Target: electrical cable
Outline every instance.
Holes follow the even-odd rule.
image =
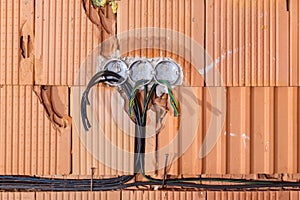
[[[178,104],[173,94],[171,85],[170,84],[167,80],[159,80],[159,84],[160,83],[166,86],[167,88],[168,93],[170,97],[170,104],[172,107],[174,111],[174,116],[177,117],[179,113],[178,108]]]
[[[133,115],[132,111],[133,107],[135,101],[134,101],[136,97],[137,91],[141,86],[143,86],[146,81],[144,80],[140,80],[136,82],[134,87],[131,93],[130,99],[129,102],[129,111],[128,111],[131,117],[132,115],[133,117]],[[143,87],[146,88],[146,86]]]
[[[25,177],[19,177],[17,182],[16,180],[12,181],[11,178],[6,179],[0,175],[0,190],[29,191],[27,190],[34,191],[90,191],[90,184],[89,180],[78,179],[76,180],[72,180],[72,184],[68,183],[68,179],[54,179],[56,180],[49,179],[49,182],[41,184],[39,178],[30,178],[35,182],[22,181],[22,179],[28,179]],[[272,188],[300,188],[300,182],[275,181],[268,183],[259,183],[247,184],[243,183],[239,184],[222,185],[210,184],[185,183],[173,182],[167,182],[166,180],[165,185],[167,186],[185,188],[199,189],[214,190],[241,190],[245,189]],[[109,184],[107,185],[102,183],[96,182],[94,184],[93,191],[100,191],[117,190],[135,187],[144,186],[161,186],[161,183],[150,181],[145,182],[138,182],[126,183],[117,185]]]
[[[144,85],[144,100],[143,111],[141,111],[141,104],[133,95],[133,90],[136,90],[136,85],[134,88],[126,81],[117,87],[124,90],[129,100],[132,100],[132,111],[135,118],[136,129],[135,140],[135,144],[134,175],[126,175],[112,178],[98,179],[93,179],[93,191],[100,191],[117,190],[142,186],[164,186],[196,189],[219,190],[240,190],[247,189],[270,188],[283,188],[287,187],[296,188],[300,188],[300,182],[278,181],[251,180],[243,179],[216,178],[202,177],[167,179],[164,173],[164,179],[157,179],[145,174],[144,163],[146,125],[147,119],[147,114],[146,114],[150,100],[152,97],[158,84],[153,84],[148,95],[147,94],[148,85]],[[90,191],[90,179],[57,179],[33,177],[9,176],[0,176],[0,190],[41,191]],[[112,82],[117,83],[122,81],[122,77],[114,72],[106,71],[101,71],[93,76],[82,95],[81,108],[82,121],[85,129],[87,130],[92,127],[87,116],[87,105],[90,105],[88,95],[92,87],[97,84],[105,82]],[[127,183],[132,180],[140,170],[143,176],[149,180],[145,182],[137,182]],[[170,88],[167,89],[170,97],[170,103],[173,102],[173,106],[178,106]],[[231,184],[222,185],[206,184],[202,184],[202,182],[227,182]]]
[[[116,82],[119,80],[120,82],[124,81],[122,77],[116,73],[109,71],[100,71],[92,77],[92,78],[88,84],[85,91],[83,92],[81,104],[81,108],[82,122],[84,126],[85,130],[88,130],[91,126],[87,117],[86,110],[86,106],[91,104],[89,103],[88,96],[89,92],[92,87],[97,84],[103,82],[111,81]],[[129,99],[134,99],[132,100],[133,104],[133,110],[135,115],[136,121],[136,127],[137,133],[141,133],[141,129],[140,131],[142,125],[140,107],[139,109],[139,104],[136,98],[132,98],[133,96],[133,91],[129,83],[128,82],[124,82],[121,86],[125,91]],[[141,158],[141,153],[144,153],[145,149],[145,140],[143,136],[140,135],[135,138],[135,154],[134,175],[130,176],[129,179],[131,178],[132,179],[136,173],[140,170],[139,161],[140,156]],[[141,82],[137,83],[134,89],[135,90],[140,86],[143,81],[139,81]],[[112,77],[117,78],[115,79],[107,79],[107,77],[111,78]],[[119,178],[114,178],[117,179],[113,181],[119,180]],[[105,77],[105,79],[102,78]]]
[[[144,177],[150,181],[151,181],[162,184],[162,185],[166,183],[175,183],[182,182],[195,181],[193,182],[200,181],[209,181],[228,182],[238,183],[257,184],[270,184],[274,182],[265,181],[249,180],[247,180],[247,181],[243,179],[234,179],[214,178],[203,178],[199,177],[195,178],[183,178],[169,179],[163,180],[165,179],[157,179],[145,174],[144,168],[143,164],[142,159],[140,159],[141,169],[142,174]],[[142,120],[143,125],[146,126],[146,114],[148,105],[151,98],[154,92],[157,85],[154,84],[151,89],[149,94],[144,104],[144,111],[143,115]]]
[[[109,81],[114,82],[123,81],[121,76],[113,72],[107,71],[100,71],[93,76],[82,95],[81,106],[81,112],[82,122],[84,127],[87,132],[90,127],[91,129],[91,125],[88,119],[86,111],[87,107],[87,105],[91,105],[90,104],[88,97],[90,90],[94,85],[104,82],[108,82]],[[130,180],[135,176],[133,175],[124,175],[124,176],[113,178],[102,180],[98,180],[98,182],[105,184],[107,185],[105,186],[114,185],[119,185],[129,181]],[[126,90],[130,90],[131,88],[125,88]],[[127,87],[129,86],[125,84],[126,86]]]
[[[142,136],[146,133],[142,133],[141,129],[140,125],[141,126],[145,127],[146,123],[146,114],[148,105],[151,97],[154,92],[157,85],[155,84],[154,84],[151,89],[150,93],[147,98],[146,101],[144,99],[144,112],[142,116],[142,122],[140,119],[140,112],[141,114],[139,102],[134,97],[134,112],[136,119],[137,129],[136,129],[138,133],[137,134],[136,143],[138,143],[134,146],[139,147],[134,150],[139,153],[135,161],[138,160],[140,161],[140,168],[142,172],[143,175],[149,180],[157,184],[162,184],[162,180],[158,179],[155,179],[149,176],[145,175],[144,170],[143,161],[143,157],[141,156],[144,152],[144,150],[142,150],[142,146],[145,146],[145,141],[141,138],[145,138]],[[179,179],[166,179],[165,182],[166,185],[183,182],[186,181],[217,181],[236,182],[240,182],[244,181],[245,182],[244,180],[221,179],[205,178],[183,178]],[[253,184],[255,183],[260,184],[264,184],[265,182],[248,181],[247,184]],[[134,95],[131,95],[131,100],[133,96]],[[172,96],[169,98],[174,99]],[[133,94],[132,92],[129,94]],[[136,162],[135,165],[136,167]]]
[[[145,93],[144,95],[144,99],[145,97],[146,101],[144,101],[144,112],[142,116],[142,122],[143,126],[146,126],[146,122],[147,110],[148,106],[153,94],[154,94],[155,90],[158,85],[159,84],[154,83],[151,88],[148,97]],[[145,86],[146,88],[148,87],[146,86]]]

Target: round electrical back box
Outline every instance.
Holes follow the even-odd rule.
[[[160,81],[165,80],[169,82],[172,85],[176,84],[176,83],[180,77],[180,68],[175,62],[168,60],[163,60],[158,63],[155,68],[155,75],[154,77],[156,81],[160,83]]]
[[[124,80],[120,82],[114,83],[116,82],[107,82],[111,85],[119,85],[123,83],[127,80],[128,77],[127,72],[128,71],[127,64],[121,60],[119,59],[114,59],[110,60],[105,64],[104,69],[110,71],[114,72],[118,74],[122,77],[124,78]],[[113,77],[108,77],[111,78],[115,78]]]
[[[138,81],[144,81],[143,85],[144,84],[147,84],[151,82],[153,78],[153,72],[154,70],[152,64],[147,60],[138,60],[134,62],[130,65],[130,79],[134,82],[136,83]]]

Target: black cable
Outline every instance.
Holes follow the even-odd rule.
[[[144,176],[150,180],[150,182],[138,182],[127,184],[124,182],[128,182],[133,175],[121,180],[120,177],[114,179],[114,181],[108,180],[107,184],[103,185],[104,181],[100,180],[94,184],[94,190],[108,190],[123,189],[129,187],[137,186],[154,185],[161,185],[162,183],[169,186],[191,188],[221,189],[238,189],[249,188],[272,187],[299,187],[300,183],[283,182],[267,181],[256,181],[241,179],[233,179],[211,178],[184,178],[168,179],[162,180],[153,178],[147,175]],[[140,171],[140,169],[144,170],[143,167],[145,148],[145,138],[146,114],[148,105],[151,97],[154,92],[157,85],[154,84],[151,89],[150,93],[147,98],[144,102],[144,112],[142,115],[140,102],[136,99],[134,101],[133,112],[134,112],[136,128],[135,145],[135,151],[134,174]],[[82,113],[84,117],[83,118],[83,123],[88,123],[85,125],[90,125],[87,118],[86,113],[86,104],[89,104],[88,98],[87,98],[90,88],[96,84],[109,81],[112,82],[119,82],[122,78],[118,74],[111,72],[103,71],[98,73],[93,77],[88,85],[83,97]],[[192,183],[188,183],[185,181],[219,181],[221,182],[226,181],[226,182],[243,183],[238,185],[208,185]],[[132,89],[131,85],[126,82],[121,85],[121,86],[125,91],[128,97],[131,98],[130,96]]]
[[[86,130],[88,130],[91,126],[91,125],[88,119],[86,111],[86,106],[91,104],[89,103],[88,96],[90,90],[93,86],[102,82],[110,81],[113,82],[121,82],[124,80],[121,76],[116,73],[109,71],[100,71],[92,77],[92,78],[88,84],[85,91],[83,92],[81,104],[81,112],[82,122],[85,129]],[[136,135],[135,140],[135,150],[134,175],[130,176],[132,179],[139,170],[140,172],[140,168],[139,161],[142,153],[143,154],[145,150],[145,141],[144,137],[140,135]],[[141,129],[140,131],[142,125],[140,108],[139,105],[140,105],[136,99],[135,98],[135,103],[133,109],[134,115],[135,113],[136,123],[136,133],[142,133]],[[127,82],[124,82],[121,86],[125,91],[129,99],[131,98],[130,96],[132,89],[131,85]],[[114,79],[110,78],[112,77],[116,79]],[[106,78],[109,77],[110,79]],[[119,180],[118,178],[115,179]],[[105,79],[102,78],[105,77]]]
[[[104,80],[100,80],[88,87],[87,88],[83,94],[82,96],[81,103],[81,116],[83,125],[85,130],[88,131],[91,126],[91,125],[87,117],[86,110],[86,106],[89,105],[90,105],[90,103],[88,99],[88,94],[90,90],[90,86],[91,87],[96,84],[103,83],[101,82],[113,81],[117,82],[117,80],[115,79],[102,79]]]
[[[150,101],[152,97],[153,93],[154,95],[155,90],[158,85],[159,84],[154,83],[151,88],[148,96],[146,97],[147,96],[143,97],[146,98],[146,101],[143,102],[145,102],[144,105],[144,112],[142,116],[142,120],[143,126],[147,126],[146,125],[147,109]]]
[[[234,179],[214,178],[203,178],[199,177],[191,178],[180,178],[166,179],[165,174],[164,175],[164,179],[160,179],[154,178],[148,175],[144,174],[144,166],[142,162],[141,164],[142,172],[143,176],[149,180],[160,184],[163,186],[167,183],[169,184],[173,184],[182,183],[188,181],[211,181],[230,182],[242,182],[255,185],[260,184],[258,185],[267,184],[278,184],[277,182],[273,182],[253,180],[238,179]],[[157,84],[154,84],[151,89],[146,101],[144,101],[144,112],[142,118],[143,127],[144,126],[146,126],[146,121],[147,116],[146,114],[148,105],[152,96],[154,93],[157,86]],[[191,184],[189,183],[184,183],[187,184]]]
[[[26,191],[30,190],[39,191],[86,191],[90,190],[90,185],[89,180],[77,179],[79,180],[72,180],[73,184],[68,183],[68,180],[58,179],[53,180],[49,178],[49,183],[41,184],[39,179],[46,180],[41,178],[30,178],[32,180],[36,180],[36,182],[29,183],[24,180],[29,179],[25,177],[13,177],[19,180],[19,181],[12,180],[12,178],[8,178],[8,180],[4,177],[0,177],[1,181],[0,190],[15,190]],[[201,189],[216,190],[237,190],[246,189],[269,188],[300,188],[300,182],[273,181],[270,183],[241,184],[221,185],[206,184],[186,183],[177,183],[166,181],[165,184],[167,186],[185,188]],[[160,183],[152,182],[138,182],[119,184],[121,185],[106,184],[95,182],[93,190],[98,191],[117,190],[134,187],[144,186],[148,186],[161,185]],[[2,181],[6,180],[6,182]]]
[[[157,85],[154,84],[151,89],[150,93],[144,101],[144,112],[141,112],[141,107],[140,103],[136,98],[134,101],[133,112],[134,112],[136,128],[135,151],[135,168],[134,175],[126,175],[113,178],[99,179],[94,179],[94,184],[93,191],[100,191],[117,190],[142,186],[164,185],[174,187],[199,189],[226,190],[254,189],[261,188],[281,188],[285,187],[300,188],[300,182],[294,182],[272,181],[238,179],[214,178],[203,178],[199,177],[191,178],[164,179],[164,180],[153,178],[147,175],[144,175],[151,181],[145,182],[138,182],[128,183],[140,169],[144,170],[143,167],[145,148],[145,138],[146,114],[148,105]],[[17,190],[26,191],[30,190],[39,191],[86,191],[90,190],[90,179],[52,179],[32,177],[6,176],[0,176],[0,190]],[[86,106],[89,105],[88,95],[91,88],[95,85],[104,82],[118,82],[122,81],[122,77],[115,73],[107,71],[103,71],[94,75],[83,94],[82,98],[81,107],[82,120],[85,128],[90,129],[91,125],[88,120],[86,110]],[[196,184],[197,181],[231,182],[235,184],[227,185]],[[132,88],[129,83],[125,82],[120,87],[125,90],[126,95],[130,98]],[[194,181],[189,183],[186,181]]]
[[[86,111],[87,109],[87,105],[91,105],[90,104],[88,97],[91,88],[95,85],[104,82],[118,82],[123,80],[121,76],[113,72],[107,71],[100,71],[93,76],[89,82],[85,90],[82,95],[81,104],[81,116],[83,125],[86,131],[88,131],[91,126],[91,125],[88,119]],[[94,183],[98,182],[107,186],[105,187],[111,186],[120,185],[130,180],[135,176],[133,175],[124,175],[124,176],[113,178],[95,181]]]

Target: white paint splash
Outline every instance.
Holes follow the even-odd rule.
[[[232,137],[236,137],[238,135],[234,133],[230,133],[231,138]]]
[[[250,140],[250,137],[248,136],[244,133],[242,135],[244,146],[245,150],[247,147],[246,140]]]
[[[247,140],[250,140],[250,137],[245,134],[247,133],[244,133],[240,135],[243,141],[244,147],[246,150],[247,146]],[[239,135],[237,134],[232,132],[228,134],[232,137],[236,137]],[[225,130],[224,135],[227,135],[226,131]]]
[[[220,56],[222,57],[217,57],[214,62],[212,62],[204,68],[198,70],[201,75],[205,74],[204,73],[209,71],[214,68],[214,66],[220,63],[220,61],[225,59],[227,55],[232,55],[234,51],[234,53],[237,53],[239,50],[239,48],[236,48],[232,51],[233,50],[228,50],[227,53],[224,53]]]

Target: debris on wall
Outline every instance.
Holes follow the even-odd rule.
[[[62,133],[63,129],[70,128],[72,124],[72,122],[71,118],[66,111],[68,111],[68,102],[65,102],[66,98],[64,99],[60,99],[59,96],[64,96],[70,94],[63,94],[63,90],[58,89],[57,87],[49,86],[34,86],[33,91],[34,89],[34,92],[37,96],[40,102],[43,106],[46,112],[48,118],[51,122],[54,128],[58,130]]]
[[[114,14],[114,10],[110,9],[106,9],[105,5],[106,5],[107,2],[102,0],[103,1],[87,0],[82,0],[83,7],[89,19],[97,26],[99,30],[103,30],[108,34],[115,34],[116,32],[116,17]]]

